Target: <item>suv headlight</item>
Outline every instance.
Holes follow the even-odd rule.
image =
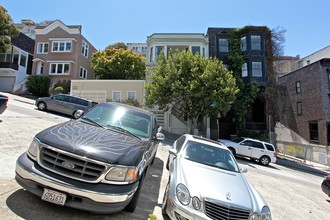
[[[38,154],[39,148],[41,144],[41,143],[35,136],[28,150],[28,154],[32,159],[36,160]]]
[[[181,203],[186,206],[190,203],[190,199],[191,199],[189,191],[186,186],[180,183],[180,184],[177,185],[176,190],[176,194],[179,201]]]
[[[271,219],[271,214],[270,210],[268,206],[264,206],[261,211],[260,220],[271,220],[272,218]]]
[[[111,168],[109,172],[106,176],[105,179],[109,181],[124,182],[132,182],[136,181],[137,177],[137,170],[136,168],[126,167],[115,166]]]

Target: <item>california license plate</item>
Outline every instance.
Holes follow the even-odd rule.
[[[45,188],[42,196],[41,199],[45,201],[53,203],[59,205],[64,205],[67,197],[65,194],[52,190],[46,189]]]

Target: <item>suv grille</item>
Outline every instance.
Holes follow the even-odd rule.
[[[57,173],[66,176],[70,178],[78,179],[87,182],[92,182],[98,179],[105,169],[105,166],[84,160],[59,152],[53,150],[48,148],[42,147],[40,154],[40,159],[41,163],[44,167]]]
[[[232,220],[245,219],[249,219],[250,212],[251,211],[245,208],[236,207],[234,207],[224,203],[224,204],[207,201],[205,201],[205,214],[209,217],[215,220]]]

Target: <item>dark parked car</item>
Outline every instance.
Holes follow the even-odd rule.
[[[329,175],[325,177],[321,185],[322,191],[330,197],[330,175]]]
[[[48,97],[46,97],[38,98],[35,103],[39,110],[45,111],[48,110],[57,112],[72,116],[74,118],[78,118],[77,114],[76,116],[77,110],[82,110],[85,112],[97,104],[98,103],[82,98],[68,95],[64,94],[58,94]]]
[[[49,202],[70,207],[97,213],[111,213],[123,210],[133,212],[137,205],[142,185],[148,166],[153,163],[156,153],[159,141],[164,140],[165,136],[157,131],[159,130],[154,113],[138,108],[118,103],[100,103],[78,119],[69,121],[49,128],[37,134],[31,144],[27,152],[22,154],[18,159],[16,165],[16,180],[23,188]]]
[[[0,114],[2,114],[5,110],[7,107],[8,97],[0,94]]]

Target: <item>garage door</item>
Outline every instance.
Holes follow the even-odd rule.
[[[15,81],[15,77],[6,77],[0,76],[0,92],[12,92]]]
[[[81,97],[86,99],[95,101],[96,102],[106,102],[107,96],[107,92],[103,90],[86,90],[80,91],[76,90],[72,90],[71,93],[71,95]]]

